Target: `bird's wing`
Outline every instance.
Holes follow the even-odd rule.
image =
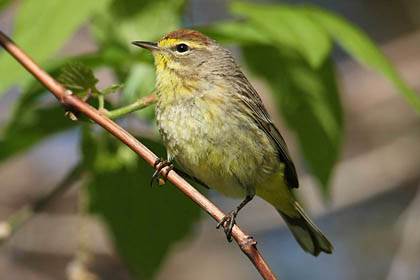
[[[249,82],[248,82],[244,76],[246,82],[241,84],[237,89],[239,92],[240,101],[248,107],[252,113],[251,116],[260,127],[270,138],[273,142],[278,152],[279,157],[281,162],[285,163],[285,178],[288,186],[292,188],[297,188],[299,184],[295,167],[293,162],[289,154],[287,146],[282,136],[278,130],[275,126],[264,106],[259,95]]]

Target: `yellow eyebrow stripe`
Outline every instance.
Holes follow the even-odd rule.
[[[178,45],[176,44],[184,43],[188,44],[191,48],[203,48],[203,46],[197,43],[190,41],[188,41],[176,39],[167,38],[169,39],[164,39],[158,42],[158,46],[161,47],[172,47]]]

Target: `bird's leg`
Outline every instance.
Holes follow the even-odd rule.
[[[174,168],[173,164],[169,161],[161,158],[158,158],[155,162],[153,166],[155,167],[153,168],[157,168],[153,175],[152,176],[150,184],[151,186],[152,187],[155,180],[158,180],[163,168],[168,167],[168,169],[165,176],[163,178],[163,182],[162,184],[159,180],[159,184],[162,185],[166,182],[169,172],[174,169]]]
[[[224,231],[226,235],[228,241],[231,242],[232,240],[232,229],[236,222],[236,217],[239,211],[248,203],[253,199],[254,195],[247,195],[247,196],[236,208],[229,212],[229,214],[224,217],[217,225],[216,228],[220,228],[220,226],[224,226]]]

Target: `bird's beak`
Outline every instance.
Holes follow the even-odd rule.
[[[146,49],[151,51],[158,50],[160,49],[157,44],[157,43],[141,41],[133,41],[132,44]]]

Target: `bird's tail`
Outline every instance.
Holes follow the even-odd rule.
[[[314,223],[310,219],[305,213],[301,206],[296,202],[294,202],[297,215],[292,217],[288,215],[280,210],[277,210],[284,219],[294,236],[297,241],[304,250],[310,253],[315,256],[318,256],[321,251],[329,254],[333,252],[333,247],[329,241]]]

